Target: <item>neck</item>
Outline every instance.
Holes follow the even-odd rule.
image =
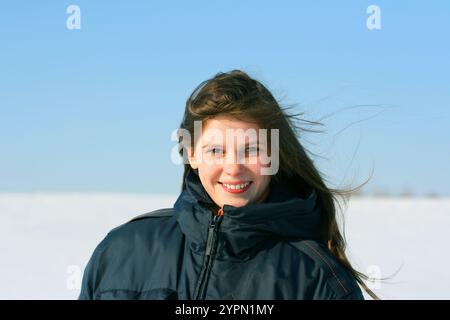
[[[268,186],[265,191],[261,194],[259,198],[255,201],[252,203],[263,203],[267,198],[270,192],[270,188]],[[213,214],[217,215],[219,214],[219,210],[223,209],[216,205],[217,206],[213,206],[215,207],[211,209],[213,213]]]
[[[266,200],[268,196],[270,191],[270,187],[268,186],[266,189],[261,195],[255,203],[262,203]]]

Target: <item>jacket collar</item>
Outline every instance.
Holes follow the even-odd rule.
[[[312,189],[309,194],[304,198],[296,194],[284,184],[271,180],[269,194],[263,203],[248,204],[242,207],[235,207],[226,204],[223,208],[224,213],[218,229],[219,233],[218,239],[219,243],[217,254],[219,257],[245,259],[249,259],[265,241],[272,237],[280,240],[305,239],[312,239],[320,241],[321,225],[321,212],[316,191]],[[182,231],[190,242],[191,249],[196,252],[203,252],[205,249],[208,230],[213,215],[212,210],[215,205],[203,187],[196,171],[190,169],[185,180],[186,189],[180,195],[174,205],[176,211],[175,215]]]

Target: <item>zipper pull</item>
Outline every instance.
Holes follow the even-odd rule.
[[[214,217],[214,221],[210,226],[208,232],[207,244],[206,249],[206,253],[204,253],[208,256],[211,255],[212,246],[213,238],[214,234],[215,222],[216,217]]]
[[[219,211],[220,214],[214,215],[211,223],[208,230],[207,244],[206,249],[206,253],[204,253],[208,256],[211,255],[212,247],[212,245],[215,239],[215,234],[214,234],[217,223],[222,218],[223,214],[223,210],[222,207]]]

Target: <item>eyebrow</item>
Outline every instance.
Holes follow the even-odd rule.
[[[207,144],[203,146],[202,149],[204,149],[208,147],[223,147],[222,145],[216,144]]]
[[[204,149],[208,147],[221,147],[222,149],[223,145],[221,144],[210,144],[208,143],[203,146],[202,145],[202,149]],[[258,142],[253,141],[253,142],[246,143],[244,146],[249,147],[247,146],[254,145],[259,145]]]

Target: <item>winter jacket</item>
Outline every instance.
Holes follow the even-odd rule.
[[[317,192],[313,188],[308,196],[301,197],[281,183],[271,182],[269,195],[263,203],[249,204],[243,207],[223,206],[223,215],[215,215],[211,209],[214,205],[201,184],[197,172],[191,169],[185,180],[186,189],[178,196],[173,208],[161,210],[140,216],[110,231],[94,251],[85,269],[79,299],[216,299],[364,299],[359,286],[351,275],[328,250],[320,238],[322,222]]]

